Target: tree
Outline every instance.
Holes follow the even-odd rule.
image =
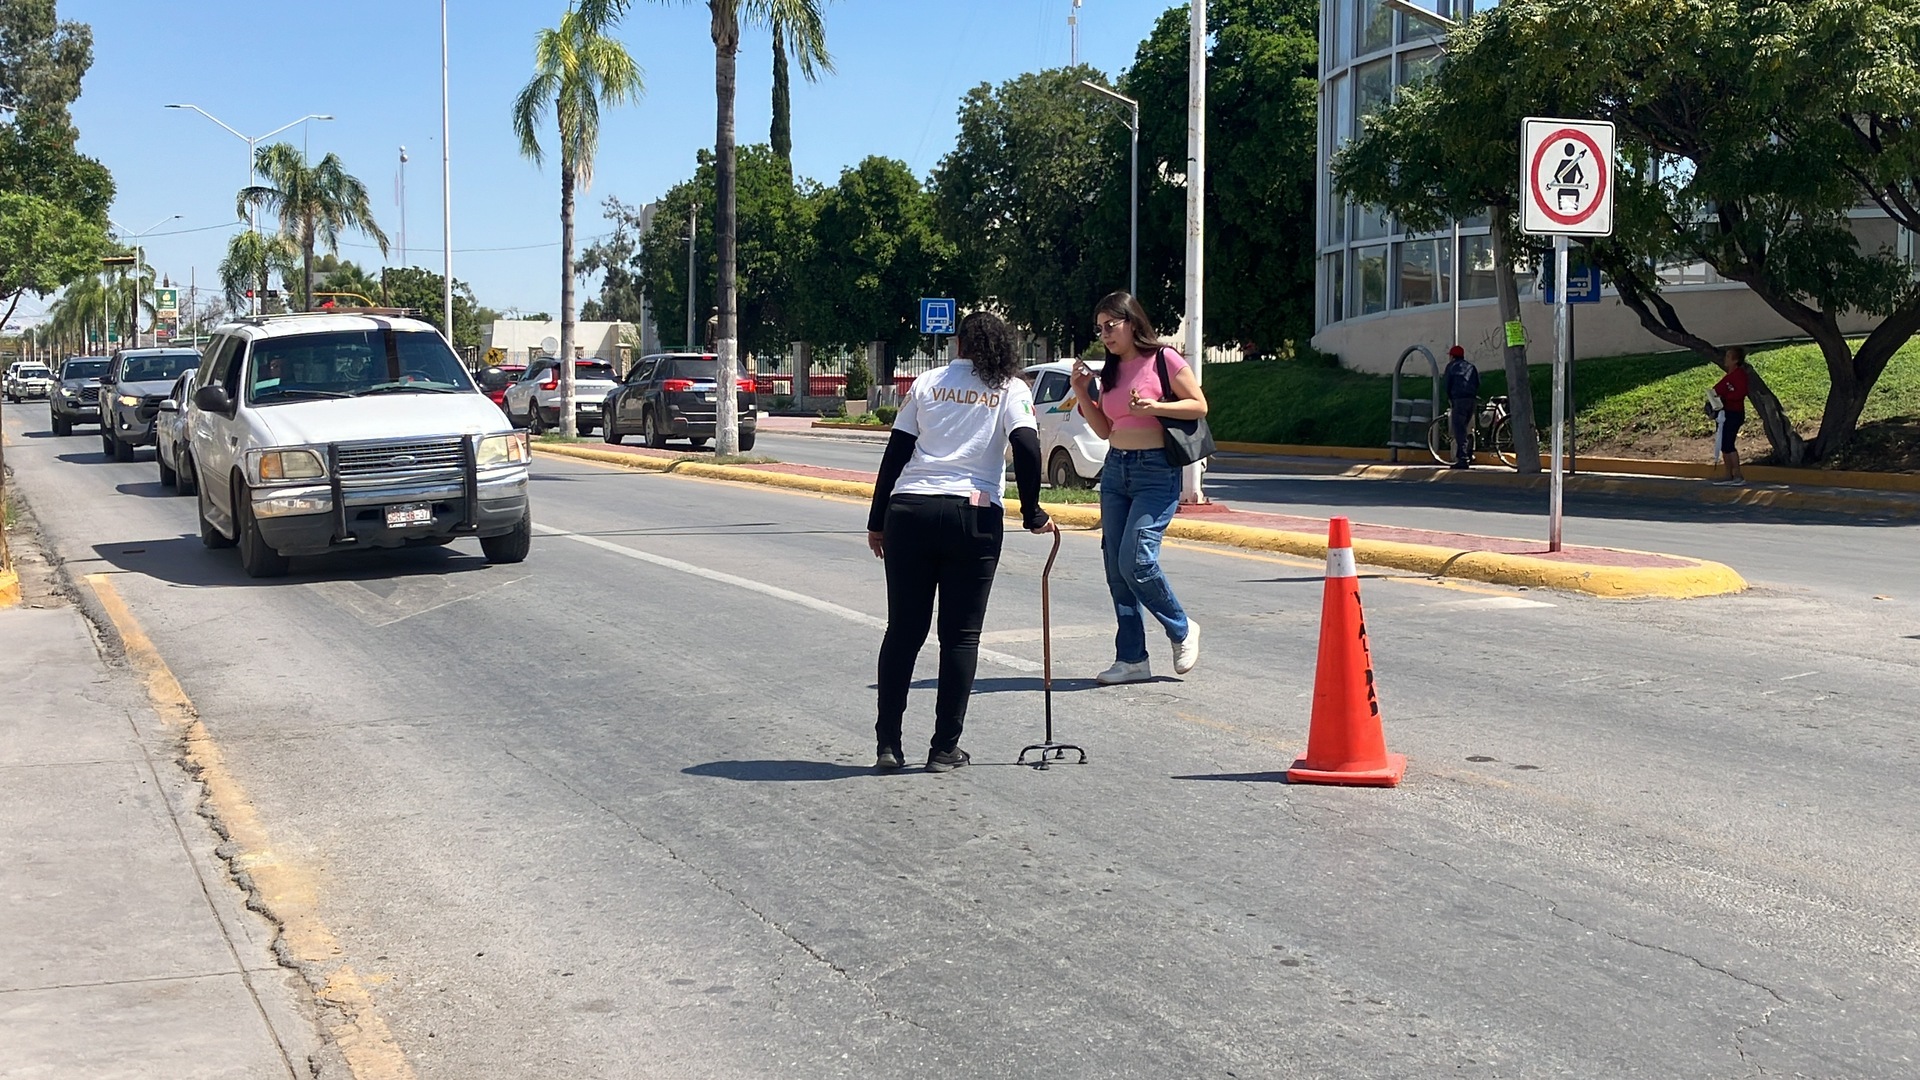
[[[388,268],[383,272],[384,288],[390,306],[415,309],[421,312],[420,317],[442,331],[457,349],[478,348],[481,338],[477,302],[469,285],[455,278],[452,289],[454,322],[453,332],[448,334],[444,324],[443,305],[445,278],[440,274],[418,267]]]
[[[838,184],[819,195],[811,253],[798,277],[800,325],[807,340],[824,345],[854,347],[876,339],[887,344],[880,378],[891,381],[895,359],[918,343],[917,299],[936,293],[954,246],[936,230],[933,200],[903,161],[871,156],[843,173]]]
[[[785,164],[790,181],[792,177],[791,100],[788,55],[793,54],[799,60],[803,78],[810,82],[817,81],[820,72],[835,73],[830,57],[814,55],[789,29],[776,12],[770,22],[772,53],[772,112],[770,125],[769,144],[775,157]]]
[[[991,299],[1017,323],[1078,349],[1091,337],[1093,304],[1125,276],[1127,229],[1091,229],[1088,219],[1114,166],[1105,133],[1110,119],[1100,103],[1078,87],[1080,80],[1099,77],[1096,70],[1082,65],[1020,76],[995,88],[985,83],[968,92],[960,111],[957,145],[937,166],[932,180],[939,230],[955,242],[953,290],[962,302]],[[1123,268],[1116,279],[1110,267]]]
[[[346,229],[357,229],[375,240],[384,257],[388,249],[388,241],[373,217],[365,184],[344,170],[343,162],[336,154],[328,153],[319,163],[309,166],[302,152],[288,143],[278,143],[256,149],[254,171],[268,182],[249,186],[238,194],[236,212],[244,218],[250,208],[259,207],[278,217],[282,234],[290,239],[300,252],[304,268],[299,293],[302,307],[307,307],[313,291],[315,250],[318,244],[337,254],[339,236]]]
[[[1315,199],[1319,3],[1315,0],[1212,0],[1207,13],[1214,41],[1209,51],[1207,100],[1208,172],[1206,179],[1206,335],[1210,342],[1257,343],[1268,351],[1303,347],[1312,333],[1315,249]],[[1183,293],[1190,17],[1184,7],[1164,13],[1121,82],[1121,91],[1141,102],[1142,206],[1141,291],[1151,310],[1171,312]],[[1125,136],[1108,112],[1107,184],[1094,214],[1101,234],[1127,231]],[[1109,267],[1107,244],[1094,249],[1110,280],[1124,280],[1125,260]]]
[[[580,256],[578,270],[583,275],[597,273],[602,274],[600,294],[582,305],[581,317],[588,321],[624,321],[639,324],[646,318],[645,298],[637,268],[637,257],[642,237],[640,227],[641,209],[627,205],[614,196],[603,201],[603,215],[615,224],[614,232],[606,238],[589,245]]]
[[[736,190],[739,346],[760,356],[782,356],[798,327],[791,311],[812,235],[818,188],[812,182],[788,183],[786,168],[763,143],[739,150]],[[691,216],[714,204],[717,180],[714,156],[703,150],[693,180],[674,186],[662,197],[631,264],[665,341],[684,335],[687,307],[687,226]],[[703,229],[696,235],[696,297],[715,297],[718,277],[717,245],[712,230]],[[640,215],[623,206],[624,216],[617,216],[616,237],[623,229],[638,235]],[[695,302],[695,314],[702,317],[714,305]]]
[[[217,269],[222,291],[229,306],[235,311],[249,311],[253,309],[248,297],[249,292],[263,300],[272,275],[279,275],[283,283],[292,281],[298,270],[300,253],[292,240],[283,234],[267,234],[248,230],[235,234],[229,241],[226,255]]]
[[[1515,265],[1521,253],[1530,250],[1518,230],[1518,133],[1523,115],[1571,115],[1554,111],[1555,104],[1531,98],[1517,80],[1520,58],[1506,50],[1491,48],[1473,52],[1493,14],[1479,14],[1448,36],[1448,61],[1428,80],[1402,88],[1396,101],[1365,119],[1361,133],[1334,160],[1334,183],[1346,197],[1396,214],[1408,230],[1431,231],[1484,210],[1490,214],[1496,298],[1501,322],[1510,324],[1521,319]],[[1503,350],[1518,467],[1521,472],[1538,472],[1539,450],[1525,345],[1510,342]]]
[[[803,63],[828,63],[821,0],[708,0],[711,16],[711,34],[716,56],[715,226],[717,271],[716,296],[719,319],[717,384],[730,388],[738,376],[737,353],[739,338],[737,299],[735,103],[741,16],[761,25],[780,25]],[[718,395],[715,452],[722,456],[738,451],[737,398],[732,392]]]
[[[365,298],[374,306],[387,306],[382,299],[382,283],[379,276],[353,262],[329,255],[316,269],[324,274],[321,283],[321,292],[350,293],[355,296],[327,296],[322,303],[331,302],[344,307],[362,306],[356,297]]]
[[[523,155],[538,164],[544,159],[538,129],[551,109],[557,126],[560,157],[561,297],[560,351],[563,358],[572,359],[575,322],[574,285],[574,222],[576,185],[583,191],[590,187],[597,150],[601,106],[637,100],[644,92],[641,70],[621,44],[607,35],[626,7],[626,0],[585,0],[564,14],[557,28],[540,30],[535,42],[535,75],[516,98],[511,119]],[[576,437],[574,365],[562,362],[562,436]]]

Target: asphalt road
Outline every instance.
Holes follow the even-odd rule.
[[[1137,687],[1095,688],[1088,677],[1110,659],[1110,616],[1092,535],[1068,535],[1052,581],[1057,733],[1085,745],[1091,762],[1037,772],[1010,764],[1041,729],[1037,587],[1045,540],[1009,536],[966,739],[977,764],[948,775],[871,773],[872,674],[885,604],[858,503],[544,459],[536,467],[536,541],[525,565],[489,568],[475,546],[300,561],[289,579],[256,583],[194,537],[192,502],[158,490],[151,455],[113,465],[90,438],[57,439],[8,423],[7,462],[69,574],[109,573],[194,702],[283,859],[310,867],[324,919],[420,1077],[1410,1077],[1910,1077],[1920,1071],[1916,690],[1920,625],[1898,601],[1858,610],[1812,591],[1769,590],[1703,601],[1625,603],[1371,576],[1362,585],[1388,740],[1413,763],[1397,790],[1300,787],[1276,782],[1306,739],[1322,580],[1317,563],[1170,544],[1172,580],[1208,635],[1200,669]],[[908,715],[909,750],[930,731],[931,692],[919,690]]]
[[[1920,610],[1919,523],[1880,516],[1687,503],[1666,499],[1568,492],[1562,536],[1569,543],[1660,552],[1703,558],[1731,565],[1755,586],[1794,593],[1807,592],[1858,610],[1882,603],[1873,598],[1892,594]],[[1208,475],[1207,491],[1217,501],[1250,510],[1322,517],[1339,514],[1374,524],[1494,536],[1546,538],[1548,509],[1545,494],[1490,487],[1325,476],[1281,475],[1251,470],[1248,458],[1222,454]],[[884,444],[805,436],[761,435],[756,450],[785,460],[868,471],[876,470]]]

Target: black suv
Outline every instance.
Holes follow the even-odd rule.
[[[698,449],[715,435],[717,408],[717,359],[713,354],[653,354],[636,362],[624,383],[605,398],[604,441],[618,445],[627,434],[640,434],[648,447],[663,448],[669,438],[685,437]],[[750,376],[742,376],[737,386],[739,450],[751,451],[756,437],[753,381]]]
[[[117,461],[132,461],[135,447],[154,445],[154,422],[160,402],[166,399],[179,375],[200,365],[201,354],[193,348],[148,348],[123,350],[115,354],[108,371],[101,379],[101,431],[103,451]]]
[[[111,363],[109,359],[96,357],[72,357],[61,363],[49,401],[52,431],[59,436],[71,435],[74,425],[81,423],[99,424],[101,420],[100,398],[101,380]]]

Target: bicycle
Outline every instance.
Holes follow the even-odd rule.
[[[1507,406],[1508,398],[1503,395],[1493,397],[1477,407],[1469,430],[1470,450],[1477,451],[1483,447],[1491,447],[1503,463],[1511,467],[1518,467],[1514,436]],[[1428,431],[1428,447],[1436,462],[1449,466],[1456,460],[1451,425],[1451,408],[1442,412],[1430,425]]]

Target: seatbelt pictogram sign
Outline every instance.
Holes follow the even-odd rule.
[[[1529,234],[1603,236],[1613,233],[1614,129],[1612,123],[1545,118],[1523,119],[1521,145],[1522,231]]]

